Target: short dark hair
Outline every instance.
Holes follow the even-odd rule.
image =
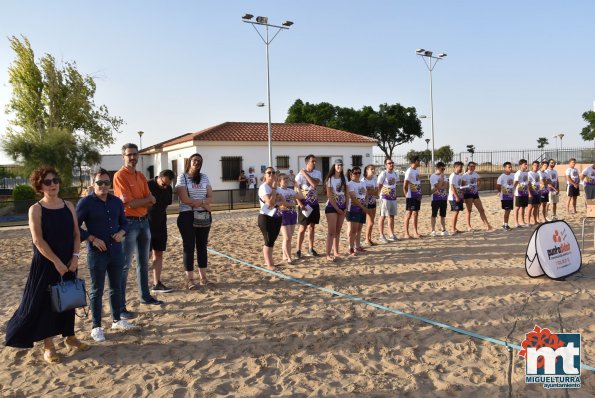
[[[306,155],[305,161],[308,162],[309,162],[311,158],[316,158],[315,155],[311,154],[310,153],[307,157]]]
[[[167,177],[171,180],[174,180],[175,176],[172,170],[166,169],[164,169],[159,173],[159,177]]]
[[[420,161],[420,160],[419,156],[415,155],[416,156],[413,156],[410,162],[412,164],[416,163],[416,162]]]
[[[445,164],[441,161],[440,161],[436,163],[435,167],[438,168],[445,168]]]
[[[541,162],[542,167],[544,164],[547,165],[549,164],[549,162],[544,160],[544,161]]]
[[[549,158],[548,163],[554,161],[552,162],[557,163],[556,160],[552,159],[550,159]]]
[[[384,161],[385,166],[388,161],[392,161],[392,159],[388,157],[386,157]]]
[[[503,163],[503,168],[504,168],[508,166],[512,166],[511,162],[507,161]]]
[[[136,144],[132,143],[127,143],[122,146],[122,155],[124,155],[127,149],[136,149],[138,152],[138,146]]]
[[[520,159],[519,161],[519,165],[526,164],[528,163],[526,159]]]
[[[463,166],[464,164],[464,163],[460,161],[455,161],[453,165],[455,168],[459,166]]]
[[[540,165],[540,162],[538,160],[534,160],[532,163],[532,165],[535,164]]]
[[[570,157],[569,162],[573,161],[576,162],[576,159],[575,158],[571,158]]]
[[[93,175],[94,179],[99,175],[101,175],[105,174],[109,176],[109,172],[105,169],[100,167],[95,170]]]
[[[38,192],[42,192],[42,187],[43,181],[47,175],[51,173],[58,177],[60,176],[54,167],[49,165],[42,165],[33,171],[30,176],[30,182],[34,189]]]

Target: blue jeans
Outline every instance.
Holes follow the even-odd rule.
[[[121,250],[116,253],[103,252],[93,249],[88,252],[88,265],[91,282],[90,300],[93,328],[101,327],[102,303],[106,273],[109,281],[109,288],[110,306],[113,320],[120,321],[120,311],[121,304],[120,299],[121,279],[122,271],[124,264],[124,254]]]
[[[148,266],[150,251],[151,236],[149,224],[147,218],[141,221],[128,219],[129,229],[123,241],[124,256],[125,262],[122,273],[121,286],[121,310],[126,309],[126,288],[128,272],[132,262],[133,256],[136,256],[137,284],[141,299],[141,301],[145,302],[151,299],[148,283]]]

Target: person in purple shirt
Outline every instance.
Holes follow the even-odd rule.
[[[80,231],[81,241],[87,241],[87,260],[91,282],[90,304],[93,325],[91,336],[95,341],[100,342],[105,340],[101,321],[102,307],[102,299],[106,274],[109,280],[110,304],[113,322],[111,328],[113,330],[130,330],[138,328],[120,317],[121,308],[120,301],[120,284],[124,262],[124,254],[122,244],[124,237],[128,230],[128,223],[124,211],[124,206],[120,199],[109,193],[111,183],[108,171],[100,169],[94,174],[94,192],[80,200],[77,205],[76,210]],[[85,223],[85,229],[80,228]]]

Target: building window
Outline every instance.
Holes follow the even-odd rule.
[[[276,159],[276,167],[279,169],[289,169],[289,156],[277,156]]]
[[[240,174],[242,163],[242,157],[221,157],[222,171],[222,181],[237,181]]]
[[[363,162],[362,155],[352,155],[352,167],[359,166],[361,167],[363,164]]]

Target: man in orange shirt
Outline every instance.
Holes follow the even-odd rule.
[[[125,214],[128,221],[129,230],[123,242],[125,258],[125,264],[122,271],[121,284],[121,319],[132,319],[136,315],[126,309],[126,288],[128,271],[132,263],[132,259],[136,251],[136,260],[137,282],[140,298],[142,304],[162,305],[163,301],[156,299],[150,295],[148,280],[148,266],[150,251],[151,236],[147,213],[147,209],[156,203],[154,196],[150,193],[146,179],[142,172],[136,171],[136,167],[139,155],[137,146],[131,142],[122,146],[122,153],[124,161],[124,165],[114,176],[113,186],[115,195],[121,199],[125,207]]]

